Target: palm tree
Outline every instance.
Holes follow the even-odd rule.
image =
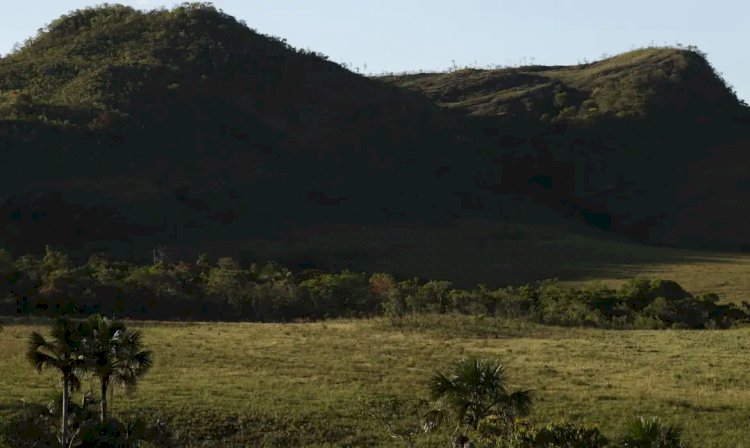
[[[481,420],[489,416],[498,416],[507,421],[530,414],[533,406],[533,393],[524,389],[513,392],[508,390],[503,366],[499,362],[483,359],[470,358],[456,361],[449,372],[445,374],[438,372],[430,379],[429,386],[431,398],[436,402],[437,407],[425,416],[424,429],[430,431],[442,424],[447,417],[454,417],[457,432],[464,426],[475,430]],[[463,432],[456,438],[459,444],[467,443],[468,439]]]
[[[626,433],[622,439],[622,444],[625,447],[640,448],[682,448],[686,446],[681,440],[682,427],[681,427],[662,422],[657,417],[640,417],[632,420],[628,425]]]
[[[105,422],[107,418],[107,393],[112,383],[120,383],[128,391],[135,387],[138,381],[145,375],[152,365],[152,351],[143,349],[142,332],[135,330],[128,330],[122,322],[109,320],[96,314],[90,318],[89,323],[92,329],[92,335],[86,346],[86,352],[88,372],[99,380],[101,388],[100,415],[101,422]]]
[[[83,353],[83,344],[89,330],[88,326],[83,322],[77,322],[64,317],[58,319],[52,326],[49,340],[37,332],[33,332],[30,337],[26,356],[29,361],[39,373],[46,368],[53,368],[59,371],[62,377],[61,437],[60,441],[63,447],[69,447],[68,426],[69,393],[80,388],[80,382],[78,375],[85,369],[86,363]]]

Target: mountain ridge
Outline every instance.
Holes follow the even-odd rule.
[[[707,56],[696,48],[647,47],[586,64],[563,66],[531,66],[495,69],[480,69],[468,68],[442,72],[378,76],[385,81],[421,92],[444,107],[465,109],[472,116],[504,116],[540,110],[546,113],[555,107],[560,114],[547,117],[536,116],[544,120],[564,119],[591,120],[603,115],[612,115],[620,118],[641,117],[647,114],[650,108],[683,108],[688,100],[700,100],[715,107],[709,112],[725,114],[731,112],[747,116],[747,106],[716,72],[707,60]]]

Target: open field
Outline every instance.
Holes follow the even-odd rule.
[[[687,439],[696,447],[750,447],[746,429],[750,423],[750,328],[715,331],[615,331],[548,328],[469,317],[425,317],[423,329],[396,330],[383,320],[345,321],[291,324],[195,324],[131,323],[145,332],[147,346],[155,351],[155,366],[132,398],[116,395],[113,404],[115,413],[138,407],[174,416],[173,426],[188,446],[393,446],[375,424],[358,417],[359,399],[386,393],[406,398],[426,396],[425,384],[431,373],[460,357],[470,355],[497,357],[507,364],[513,385],[535,389],[540,400],[532,418],[540,422],[562,418],[597,424],[610,436],[618,433],[626,419],[635,415],[657,415],[685,426]],[[0,417],[9,415],[20,400],[42,400],[57,382],[53,373],[35,374],[22,357],[27,337],[32,330],[47,331],[40,325],[9,323],[0,335]]]
[[[651,246],[640,244],[587,228],[585,233],[553,225],[519,225],[480,220],[468,220],[438,229],[415,225],[396,225],[380,227],[356,226],[329,228],[312,228],[282,235],[283,245],[259,240],[245,243],[255,259],[271,259],[283,261],[290,266],[299,261],[308,261],[331,270],[351,269],[359,271],[392,273],[402,278],[417,276],[423,279],[452,280],[457,287],[471,288],[480,283],[493,287],[522,284],[549,278],[558,278],[565,283],[576,285],[590,281],[600,281],[614,287],[635,276],[674,280],[693,293],[716,292],[725,301],[737,303],[750,299],[750,254],[733,252],[702,251]],[[555,218],[541,214],[538,220],[550,220]]]

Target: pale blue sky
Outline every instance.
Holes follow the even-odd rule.
[[[336,62],[347,63],[364,71],[376,73],[388,71],[445,70],[455,62],[458,66],[471,65],[566,64],[598,59],[604,54],[616,54],[642,45],[679,43],[695,45],[708,54],[709,60],[746,101],[750,101],[750,52],[746,49],[750,38],[750,1],[746,0],[567,0],[364,0],[215,0],[214,5],[242,20],[260,32],[286,38],[292,46],[320,51]],[[13,45],[36,33],[37,29],[68,10],[101,3],[87,0],[26,0],[12,3],[0,19],[0,53],[6,54]],[[156,0],[123,0],[118,2],[145,9],[173,5],[179,2]]]

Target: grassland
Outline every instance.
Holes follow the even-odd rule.
[[[295,261],[308,260],[335,271],[348,268],[357,271],[392,273],[401,278],[417,276],[422,279],[451,280],[457,287],[471,288],[481,283],[494,287],[523,284],[549,278],[558,278],[565,284],[576,285],[597,280],[614,287],[628,279],[639,276],[675,280],[689,291],[696,293],[716,292],[725,301],[739,303],[750,298],[750,253],[690,250],[643,245],[588,228],[583,230],[545,224],[520,225],[479,220],[466,220],[438,229],[403,225],[338,227],[331,229],[313,228],[284,235],[284,248],[259,240],[246,243],[256,257],[286,261],[292,267]],[[550,221],[552,217],[540,214],[535,220]]]
[[[477,318],[437,317],[424,320],[420,329],[408,325],[399,330],[382,320],[287,324],[191,324],[131,323],[145,331],[146,342],[156,353],[156,365],[133,397],[114,396],[115,413],[142,407],[173,418],[173,426],[186,446],[393,446],[374,423],[358,417],[360,399],[388,393],[404,398],[425,396],[428,376],[461,356],[474,355],[497,357],[507,364],[513,384],[537,390],[539,401],[533,418],[539,422],[563,418],[597,424],[609,435],[617,434],[628,417],[635,415],[657,415],[685,426],[687,439],[696,447],[749,447],[746,430],[750,416],[750,355],[750,328],[721,331],[613,331],[547,328]],[[45,328],[27,323],[10,323],[0,337],[0,417],[9,415],[21,400],[42,400],[57,383],[53,373],[34,374],[22,355],[29,332]]]
[[[693,92],[698,99],[701,95],[724,101],[724,105],[736,104],[736,97],[726,86],[697,49],[690,49],[649,47],[632,51],[594,62],[570,66],[533,66],[486,69],[466,68],[443,72],[382,76],[381,80],[422,92],[442,107],[462,109],[475,116],[501,116],[520,112],[536,118],[544,111],[557,113],[566,108],[572,108],[564,115],[570,118],[574,116],[590,118],[610,113],[622,117],[645,116],[652,102],[673,101],[671,89],[676,86],[689,90],[699,83],[705,92]],[[545,108],[553,104],[554,97],[557,111]]]

